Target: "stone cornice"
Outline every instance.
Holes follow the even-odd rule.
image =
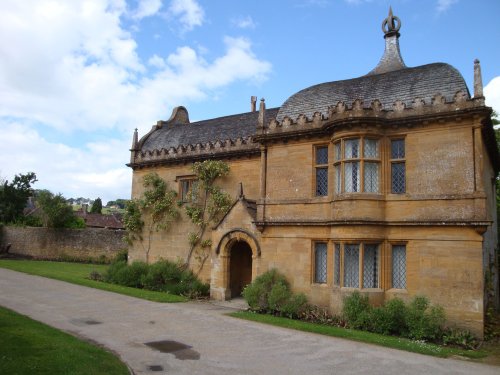
[[[168,149],[145,151],[133,150],[132,160],[127,166],[134,168],[145,166],[162,165],[183,162],[189,162],[214,157],[219,159],[244,156],[260,155],[260,148],[259,144],[252,142],[251,136],[234,140],[229,139],[222,141],[208,142],[204,144],[199,143],[195,145],[180,145],[176,148],[172,147]]]
[[[494,222],[490,221],[465,220],[463,221],[385,221],[363,220],[300,220],[292,221],[294,220],[280,221],[266,220],[264,221],[256,221],[253,223],[257,226],[334,226],[359,225],[382,226],[458,226],[463,227],[467,226],[474,227],[483,227],[491,225]]]
[[[330,106],[327,113],[315,112],[311,119],[302,114],[295,119],[285,116],[281,122],[273,119],[254,137],[255,141],[263,143],[271,141],[301,137],[307,134],[315,134],[320,135],[330,133],[332,127],[351,126],[357,124],[385,126],[394,126],[409,125],[451,118],[461,117],[476,113],[486,114],[485,110],[489,113],[489,108],[484,106],[484,98],[468,99],[466,92],[458,91],[452,102],[446,102],[445,97],[439,94],[435,95],[430,104],[419,98],[415,98],[410,106],[406,106],[403,101],[397,99],[391,110],[382,109],[381,101],[375,100],[367,106],[359,99],[355,100],[350,106],[343,102]]]

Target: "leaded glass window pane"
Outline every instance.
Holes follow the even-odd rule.
[[[397,194],[405,193],[405,164],[406,163],[403,162],[399,163],[392,163],[391,166],[391,175],[392,193]]]
[[[378,288],[378,258],[379,260],[378,251],[378,245],[364,244],[363,265],[363,288]]]
[[[327,196],[328,194],[328,168],[316,168],[316,196]]]
[[[341,165],[337,165],[334,167],[335,171],[335,193],[340,193],[341,191]]]
[[[365,162],[364,167],[364,192],[368,192],[377,193],[379,190],[379,163]]]
[[[326,283],[327,279],[327,243],[315,243],[315,275],[314,279],[315,283]]]
[[[326,146],[324,147],[317,147],[316,150],[316,164],[328,164],[328,147]]]
[[[392,248],[392,287],[399,289],[406,289],[406,245],[394,245]]]
[[[345,152],[345,158],[358,158],[359,156],[359,139],[347,139],[349,140],[345,140],[344,144]]]
[[[367,158],[378,158],[378,152],[379,154],[378,145],[378,140],[370,139],[365,139],[364,142],[364,157]]]
[[[344,244],[344,281],[343,286],[348,287],[359,288],[359,244]]]
[[[344,167],[345,177],[344,186],[346,192],[359,192],[360,174],[359,162],[346,162]]]
[[[399,139],[397,140],[392,140],[391,143],[391,158],[394,159],[401,159],[405,158],[405,140],[403,139]]]
[[[334,257],[335,255],[334,262],[334,285],[340,286],[340,244],[335,244],[335,252]]]
[[[341,144],[342,143],[338,142],[334,144],[334,146],[335,160],[338,161],[342,159],[341,154]]]

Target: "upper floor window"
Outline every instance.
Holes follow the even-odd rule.
[[[328,196],[328,145],[323,145],[321,146],[316,146],[315,149],[315,196]]]
[[[395,194],[402,194],[406,192],[406,177],[405,154],[405,139],[392,139],[391,142],[391,192]]]
[[[378,193],[380,189],[380,159],[379,140],[375,139],[360,137],[340,140],[334,144],[334,150],[335,158],[334,163],[335,185],[335,191],[337,194],[342,192],[349,193],[365,192],[366,193]]]
[[[192,177],[187,177],[185,178],[180,178],[179,181],[179,193],[182,202],[187,202],[192,201],[196,199],[198,182],[196,178]]]

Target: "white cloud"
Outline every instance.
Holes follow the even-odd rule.
[[[90,143],[81,148],[74,148],[58,142],[50,142],[40,135],[38,131],[31,126],[17,121],[0,120],[0,126],[3,132],[2,139],[4,144],[0,149],[0,159],[7,161],[11,159],[11,163],[4,163],[2,173],[6,175],[9,180],[16,174],[34,171],[37,175],[38,181],[33,187],[39,189],[47,189],[57,193],[62,192],[67,198],[79,196],[93,198],[100,197],[104,200],[109,200],[121,197],[126,198],[130,196],[131,176],[131,171],[124,165],[130,156],[128,150],[130,146],[128,141],[112,140],[99,143]],[[67,192],[71,192],[69,197]]]
[[[191,31],[194,27],[203,25],[204,19],[204,11],[202,7],[198,4],[196,0],[172,0],[171,4],[169,8],[169,13],[179,20],[183,28],[183,31]]]
[[[164,59],[155,54],[148,60],[148,64],[159,69],[162,69],[166,67],[166,65]]]
[[[141,19],[155,15],[159,12],[162,6],[162,0],[140,0],[138,5],[136,9],[132,13],[132,18],[140,20]]]
[[[0,2],[0,34],[3,40],[0,46],[0,126],[2,132],[2,143],[9,146],[0,148],[1,160],[13,160],[2,168],[2,176],[10,179],[14,174],[32,170],[39,174],[39,180],[52,190],[67,195],[92,196],[93,189],[103,189],[101,194],[104,198],[107,182],[119,193],[113,194],[109,199],[124,195],[122,191],[129,191],[130,171],[124,165],[129,159],[129,149],[133,128],[138,127],[141,135],[145,134],[158,119],[167,118],[171,108],[189,101],[211,97],[212,92],[238,81],[260,82],[266,78],[271,69],[271,64],[258,58],[253,52],[250,40],[242,38],[224,38],[225,51],[209,61],[202,57],[202,53],[187,45],[164,51],[166,58],[154,54],[144,59],[137,54],[138,46],[133,36],[121,23],[121,19],[129,16],[125,2],[121,0],[79,0],[65,1],[43,0]],[[71,147],[55,140],[59,134],[74,135],[84,131],[88,140],[91,134],[101,134],[105,131],[116,135],[100,147],[108,147],[101,152],[94,144]],[[187,16],[191,11],[184,12],[191,25],[202,24],[203,13],[200,7],[201,16]],[[52,130],[50,140],[45,136],[40,124]],[[198,5],[191,0],[183,4]]]
[[[446,11],[454,4],[458,2],[458,0],[438,0],[436,8],[438,13],[441,13]]]
[[[497,76],[490,81],[484,88],[484,92],[486,104],[491,107],[500,115],[500,76]]]
[[[247,17],[242,17],[236,18],[231,21],[232,24],[237,27],[243,29],[253,29],[257,26],[256,25],[251,16],[245,16]]]

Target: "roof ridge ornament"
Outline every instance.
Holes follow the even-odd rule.
[[[391,36],[396,33],[399,38],[399,30],[401,26],[401,22],[399,18],[398,17],[393,15],[392,8],[391,6],[389,9],[389,14],[387,18],[382,22],[382,30],[385,34],[384,38],[385,37]]]
[[[392,7],[390,7],[388,16],[382,23],[382,29],[384,33],[385,43],[385,51],[378,65],[366,75],[372,75],[385,73],[406,68],[406,66],[401,56],[398,38],[399,40],[400,35],[399,31],[402,23],[398,16],[393,16]]]

